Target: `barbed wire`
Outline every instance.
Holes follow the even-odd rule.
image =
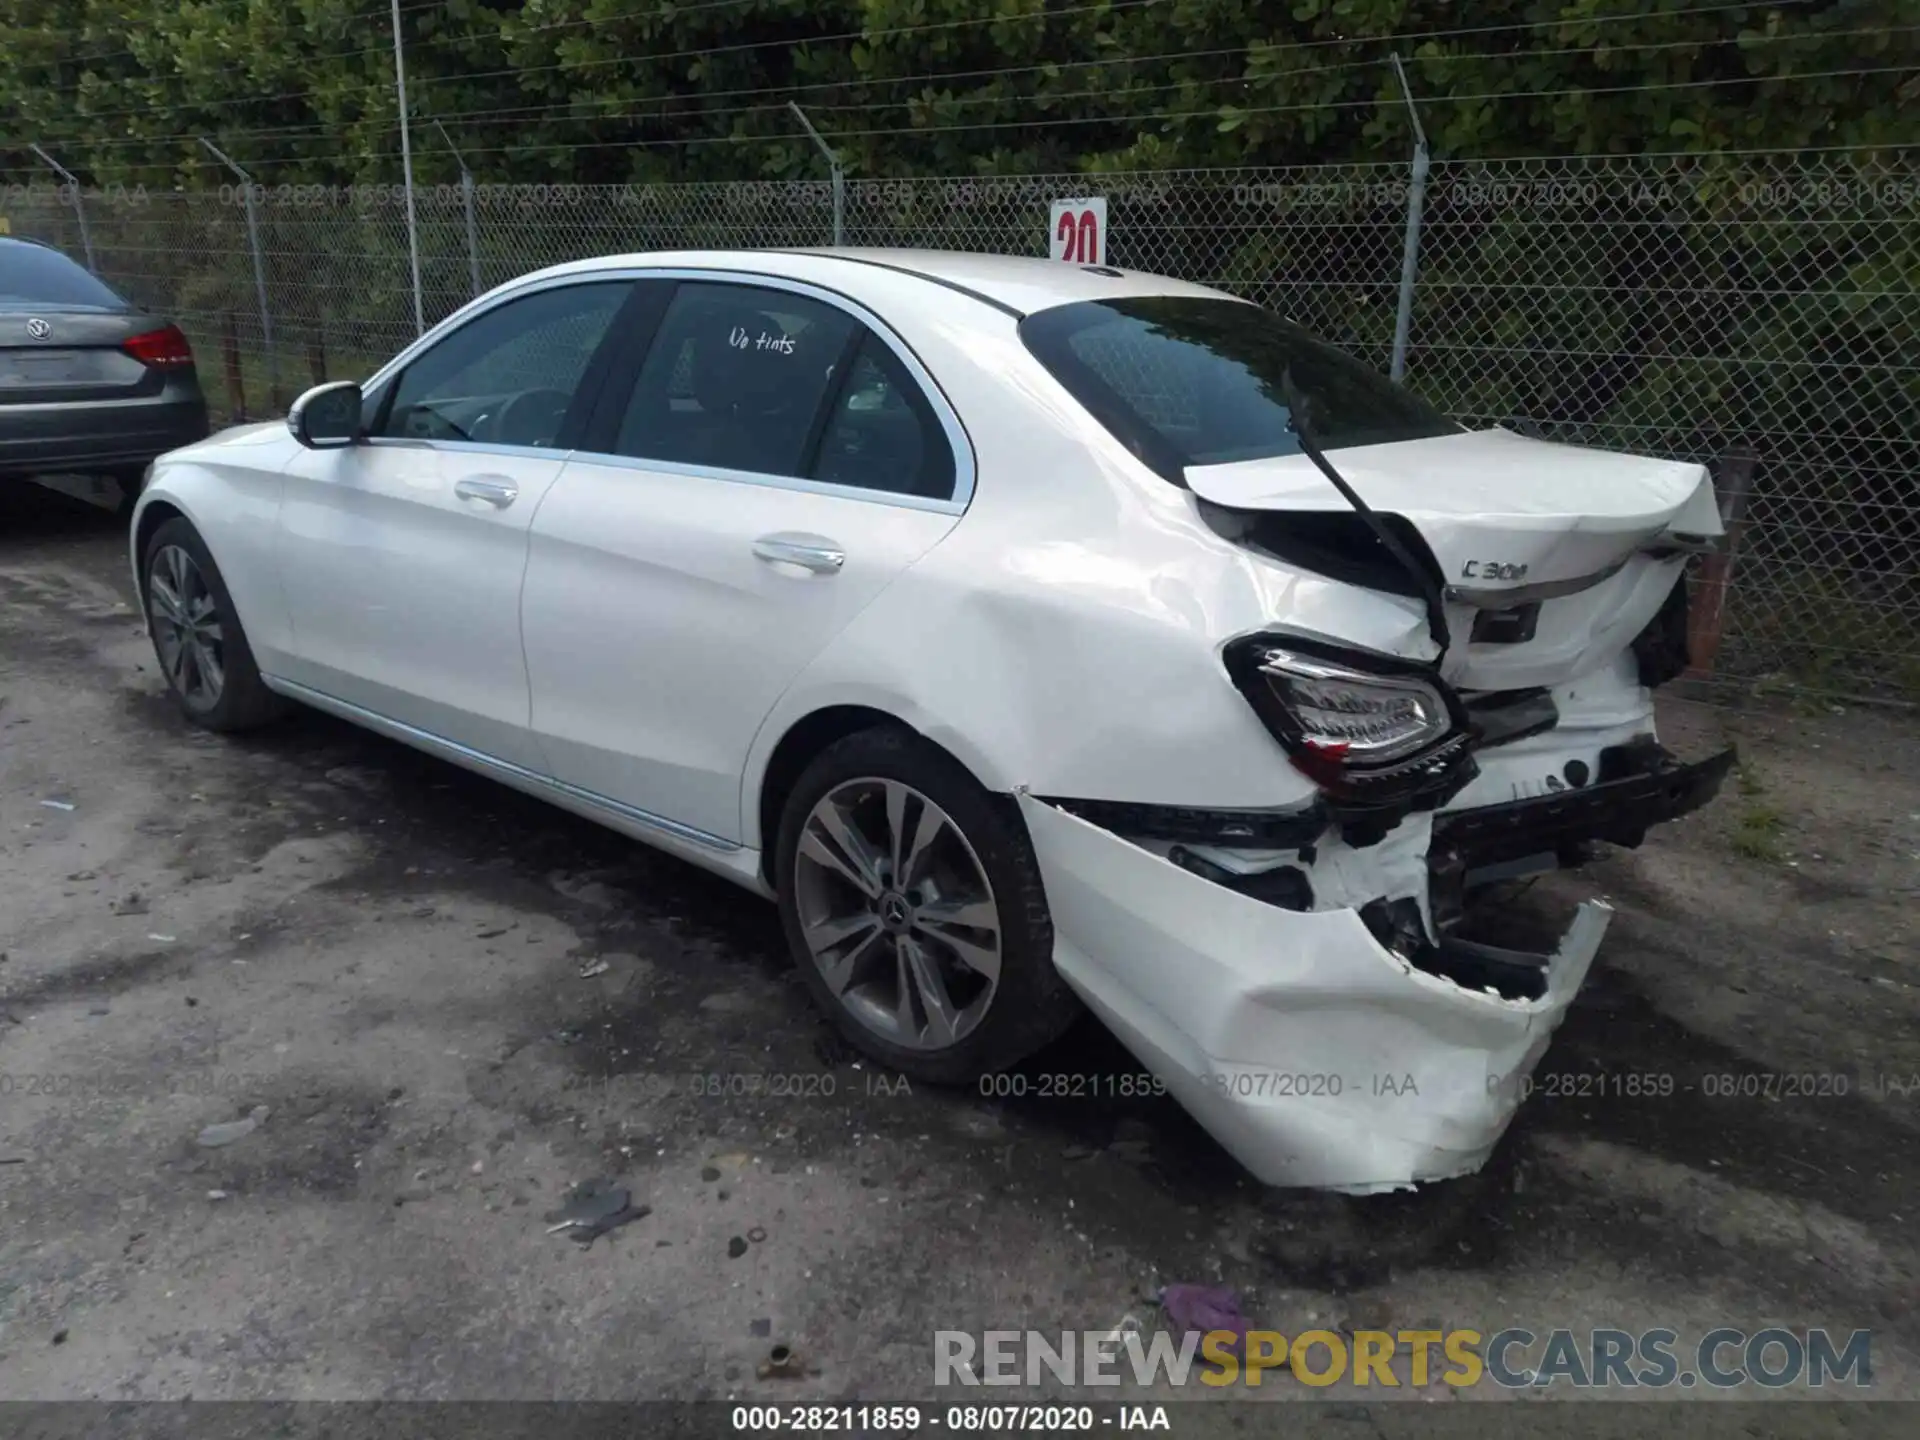
[[[1920,73],[1920,66],[1885,66],[1768,76],[1741,76],[1677,82],[1652,82],[1610,87],[1578,87],[1423,97],[1422,104],[1469,103],[1680,90],[1893,73]],[[831,138],[840,139],[955,132],[965,130],[1053,129],[1058,127],[1221,118],[1217,109],[1201,110],[922,125],[832,131]],[[717,144],[790,143],[794,136],[733,135],[654,140],[631,138],[618,141],[557,143],[544,145],[479,147],[462,152],[468,154],[544,153],[565,150],[696,147]],[[1361,100],[1308,102],[1284,105],[1235,107],[1236,115],[1247,116],[1380,107],[1398,100],[1378,97]],[[365,159],[399,158],[399,152],[374,152]]]
[[[1383,66],[1382,60],[1369,59],[1264,72],[1256,76],[1191,77],[1148,86],[1022,95],[917,96],[857,104],[816,106],[816,114],[864,113],[923,105],[931,107],[958,108],[1028,102],[1047,104],[1094,97],[1122,103],[1129,97],[1227,85],[1246,87],[1299,78],[1345,73]],[[587,116],[563,107],[533,107],[416,117],[416,125],[456,118],[472,128],[520,125],[551,117],[558,123],[589,125],[643,122],[652,119],[689,119],[703,121],[786,110],[784,103],[713,108],[701,104],[702,96],[647,97],[646,105],[659,107]],[[1920,25],[1888,27],[1868,27],[1810,35],[1735,36],[1678,41],[1626,42],[1611,47],[1614,51],[1645,52],[1738,45],[1743,51],[1758,45],[1803,42],[1814,39],[1881,38],[1920,32]],[[318,122],[299,125],[216,131],[221,139],[317,139],[339,133],[338,125]],[[195,143],[200,132],[94,141],[89,150]],[[1504,58],[1504,52],[1482,51],[1418,58],[1427,64]],[[273,165],[311,163],[313,156],[273,157],[248,156],[248,164]],[[702,137],[644,144],[695,144],[695,139],[724,138],[735,144],[753,139],[788,140],[786,136]],[[1579,93],[1618,93],[1620,88],[1571,87],[1565,90],[1530,92],[1540,96]],[[1760,75],[1679,84],[1761,82],[1800,77]],[[1585,53],[1592,47],[1565,47],[1527,53],[1542,58]],[[1416,97],[1424,103],[1482,99],[1486,96],[1438,94]],[[1377,101],[1316,102],[1303,108],[1361,108]],[[362,134],[397,134],[398,121],[384,121],[367,130],[362,121]],[[1099,115],[1084,117],[1071,123],[1095,123],[1140,117]],[[504,146],[479,148],[472,153],[508,153],[531,147]],[[785,93],[782,86],[739,92],[748,96]],[[1279,113],[1274,107],[1236,107],[1242,114]],[[1039,73],[1048,66],[1010,67],[1001,73]],[[198,156],[185,156],[180,163],[215,166],[219,163]],[[582,148],[586,141],[540,148],[544,149]],[[1672,88],[1650,83],[1632,89]],[[1191,118],[1203,112],[1187,112],[1179,118]],[[674,105],[691,105],[697,108],[675,110]],[[1877,73],[1870,70],[1836,73]]]
[[[827,35],[749,41],[638,57],[623,55],[597,60],[487,71],[470,71],[448,76],[422,76],[414,83],[422,90],[436,84],[460,83],[506,76],[530,76],[561,70],[573,71],[640,60],[655,64],[674,59],[692,59],[764,49],[844,40],[855,41],[932,31],[1047,21],[1084,13],[1139,9],[1167,3],[1167,0],[1102,0],[1058,10],[1044,10],[1006,17],[972,18],[839,32]],[[353,51],[315,55],[311,60],[345,59],[374,54],[392,55],[390,44]],[[255,103],[310,97],[319,91],[290,91]],[[49,92],[55,94],[73,94],[85,87],[78,86]],[[385,90],[389,76],[367,87]]]
[[[1202,53],[1217,55],[1240,53],[1267,55],[1345,46],[1407,44],[1418,41],[1442,42],[1467,36],[1647,22],[1752,9],[1749,3],[1714,3],[1649,14],[1643,11],[1586,17],[1474,25],[1369,36],[1330,37],[1297,41],[1253,42],[1245,46]],[[524,77],[627,63],[655,64],[672,59],[700,59],[741,49],[841,40],[855,41],[934,28],[982,27],[1021,20],[1050,19],[1091,11],[1134,8],[1160,0],[1116,0],[1114,4],[1087,5],[1018,17],[946,21],[924,26],[849,32],[797,41],[789,39],[683,51],[667,55],[621,56],[598,60],[423,78],[414,87],[422,92],[429,84],[449,84],[505,76]],[[92,122],[135,115],[176,114],[212,106],[255,105],[319,97],[323,91],[308,88],[279,94],[95,112],[81,118]],[[1010,73],[1037,73],[1049,67],[1044,63],[995,71],[941,72],[898,80],[851,78],[843,81],[811,82],[806,87],[766,87],[766,91],[734,93],[800,93],[814,89],[904,83],[911,79]],[[384,76],[358,87],[387,101],[391,95],[390,79]],[[1131,63],[1125,56],[1109,59],[1060,63],[1059,68]],[[1779,9],[1810,4],[1813,0],[1771,0]],[[489,114],[497,111],[445,112],[437,117],[447,122],[465,114]],[[391,46],[347,53],[391,53]],[[80,87],[49,92],[56,95],[76,93]],[[1450,57],[1414,57],[1432,63]]]
[[[1185,78],[1142,87],[980,96],[912,96],[904,99],[850,104],[823,104],[813,107],[815,113],[833,114],[902,108],[918,104],[959,107],[1035,102],[1050,104],[1065,100],[1093,98],[1123,99],[1131,95],[1222,85],[1254,86],[1276,81],[1386,67],[1388,61],[1372,58],[1330,65],[1297,68],[1250,75]],[[1821,37],[1798,35],[1619,44],[1612,50],[1634,52],[1733,44],[1745,49],[1760,44],[1787,43],[1815,38],[1848,38],[1920,33],[1920,24],[1911,26],[1862,28]],[[476,125],[520,124],[549,112],[563,120],[593,123],[654,117],[682,118],[680,113],[667,110],[584,116],[566,115],[557,109],[508,118],[507,112],[469,112],[459,118]],[[764,105],[689,109],[684,118],[704,120],[734,115],[786,111],[784,102]],[[1483,51],[1439,57],[1422,57],[1421,64],[1508,58],[1506,52]],[[1526,52],[1530,59],[1587,53],[1592,46]],[[1414,97],[1422,103],[1460,98],[1443,94]],[[700,102],[708,96],[659,97],[671,102]],[[781,94],[778,86],[748,94]],[[1020,73],[1039,72],[1048,67],[1024,67]],[[1759,75],[1751,79],[1788,78]],[[433,116],[444,123],[453,116]]]

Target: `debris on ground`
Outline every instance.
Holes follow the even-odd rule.
[[[173,935],[154,932],[148,934],[147,938],[151,941],[161,943],[174,943],[178,937]]]
[[[767,1238],[767,1231],[762,1227],[756,1226],[748,1229],[747,1236],[749,1241],[756,1244],[764,1242]]]
[[[65,812],[73,812],[76,808],[75,804],[71,802],[57,799],[43,799],[38,803],[43,807]]]
[[[22,1156],[0,1156],[0,1166],[20,1165],[26,1163],[26,1157]]]
[[[748,1241],[743,1236],[735,1235],[728,1240],[728,1258],[739,1258],[745,1255],[749,1247]]]
[[[145,914],[149,908],[147,901],[139,891],[133,891],[122,899],[111,903],[110,908],[112,913],[125,916]]]
[[[603,957],[590,962],[579,970],[579,978],[584,979],[595,978],[608,972],[611,967]]]
[[[261,1105],[255,1107],[242,1119],[208,1125],[199,1132],[196,1143],[203,1148],[221,1148],[232,1144],[250,1135],[267,1119],[270,1112],[268,1107]]]
[[[1239,1357],[1243,1351],[1250,1324],[1241,1312],[1238,1293],[1227,1287],[1176,1282],[1163,1288],[1160,1295],[1160,1305],[1172,1328],[1181,1335],[1196,1332],[1202,1335],[1217,1331],[1231,1332],[1236,1338],[1226,1352]]]
[[[564,1198],[560,1206],[546,1213],[549,1234],[565,1232],[585,1248],[599,1236],[651,1213],[651,1206],[633,1204],[630,1191],[606,1178],[594,1178],[575,1186]]]
[[[805,1374],[804,1365],[798,1353],[789,1345],[777,1344],[770,1348],[767,1359],[757,1367],[757,1375],[761,1378],[799,1378]]]
[[[750,1322],[750,1335],[759,1338],[770,1338],[772,1322],[770,1318],[756,1318]]]

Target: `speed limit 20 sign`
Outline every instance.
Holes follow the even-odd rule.
[[[1106,257],[1107,204],[1104,197],[1055,200],[1051,206],[1049,229],[1050,259],[1085,264],[1104,264]]]

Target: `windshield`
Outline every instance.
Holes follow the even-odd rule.
[[[60,253],[36,244],[0,240],[0,310],[31,308],[78,308],[117,310],[128,308],[122,298],[76,263]]]
[[[1223,298],[1148,296],[1067,305],[1030,314],[1019,326],[1028,348],[1095,417],[1157,471],[1174,479],[1187,466],[1222,464],[1302,453],[1281,389],[1287,371],[1308,407],[1313,436],[1326,450],[1453,434],[1462,428],[1409,392],[1352,357],[1258,306]]]

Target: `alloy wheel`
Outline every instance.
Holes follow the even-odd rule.
[[[794,893],[799,925],[814,964],[837,1001],[866,1028],[894,1045],[917,1050],[942,1050],[959,1043],[981,1023],[996,994],[1002,958],[1002,931],[993,889],[977,854],[951,816],[929,797],[896,779],[860,778],[837,785],[814,805],[803,826],[794,863]]]
[[[217,707],[225,686],[225,636],[216,601],[198,564],[183,547],[168,544],[155,552],[148,579],[148,609],[158,655],[167,680],[193,710],[204,711]]]

